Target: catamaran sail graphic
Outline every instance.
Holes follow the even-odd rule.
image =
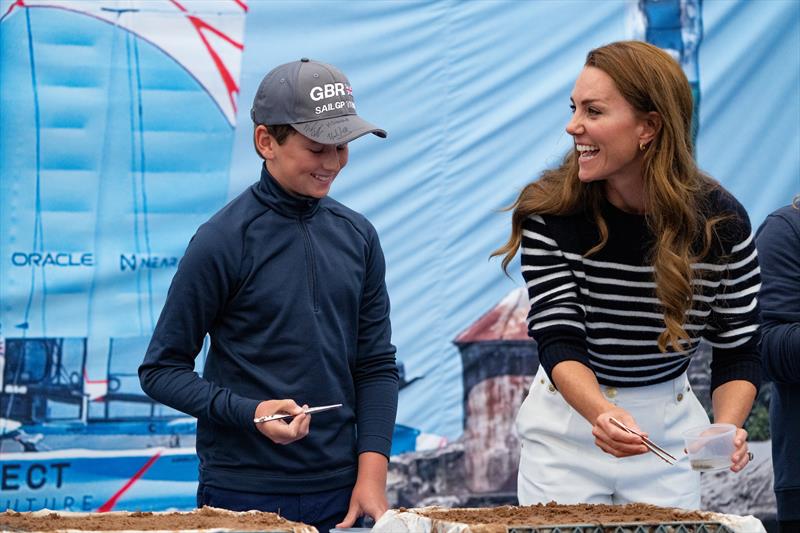
[[[109,490],[116,485],[113,465],[137,463],[135,448],[161,446],[192,458],[194,421],[145,397],[139,388],[136,371],[183,249],[197,226],[226,201],[247,5],[241,0],[0,0],[0,69],[1,91],[0,205],[0,270],[0,461],[21,461],[18,453],[53,454],[54,465],[65,448],[91,448],[84,461],[108,462]],[[68,498],[59,492],[89,479],[61,470],[62,483],[52,497]],[[26,490],[39,489],[15,484],[6,507],[26,506]],[[94,494],[95,504],[124,505],[122,494],[110,504],[106,494]],[[128,467],[118,472],[117,481],[127,483],[132,479]],[[112,459],[96,450],[118,450]],[[150,474],[143,472],[136,483],[145,482]],[[190,481],[197,471],[189,468]]]
[[[15,16],[25,16],[26,9],[45,8],[74,12],[106,22],[152,44],[192,75],[217,106],[231,125],[235,124],[236,104],[243,46],[244,18],[247,8],[245,0],[14,0],[1,0],[0,5],[0,24]]]

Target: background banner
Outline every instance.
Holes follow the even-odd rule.
[[[536,365],[535,345],[525,336],[518,312],[527,305],[516,262],[508,279],[490,253],[507,240],[510,215],[500,210],[511,203],[521,187],[561,159],[572,143],[564,129],[569,118],[569,94],[589,49],[611,41],[640,37],[671,51],[682,63],[694,89],[698,111],[697,154],[700,167],[722,182],[748,209],[753,227],[800,190],[800,5],[795,0],[746,1],[438,1],[68,0],[0,0],[0,457],[3,478],[0,505],[22,511],[43,508],[85,510],[193,508],[197,461],[194,455],[194,420],[145,398],[135,375],[177,265],[196,227],[259,176],[260,161],[253,149],[249,108],[261,77],[275,65],[305,57],[332,63],[349,75],[359,114],[388,131],[389,139],[363,138],[351,143],[350,163],[334,184],[331,196],[366,215],[376,225],[385,251],[394,336],[403,378],[393,453],[462,447],[475,492],[511,492],[507,474],[515,469],[510,423]]]

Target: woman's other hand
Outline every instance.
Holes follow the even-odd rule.
[[[736,434],[734,438],[734,442],[735,450],[731,457],[732,463],[730,470],[735,473],[741,471],[751,461],[752,457],[748,447],[747,438],[748,434],[746,430],[742,428],[737,428]]]

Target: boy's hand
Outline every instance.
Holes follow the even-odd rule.
[[[281,400],[267,400],[260,403],[255,411],[254,418],[272,415],[278,413],[287,413],[295,416],[289,423],[285,420],[275,420],[256,424],[259,431],[271,440],[277,444],[288,444],[304,438],[308,434],[311,417],[304,412],[308,405],[300,406],[290,398]]]
[[[351,495],[348,512],[344,519],[335,527],[344,528],[352,527],[356,520],[361,516],[368,515],[377,522],[388,508],[388,504],[385,492],[388,463],[387,457],[375,452],[364,452],[359,455],[359,468],[357,480]]]

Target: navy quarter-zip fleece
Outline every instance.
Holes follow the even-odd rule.
[[[261,179],[228,204],[198,229],[179,264],[139,374],[143,390],[152,398],[197,418],[197,450],[200,460],[200,482],[213,486],[249,492],[296,494],[340,488],[356,483],[358,453],[370,451],[389,456],[397,404],[398,376],[391,336],[384,258],[377,234],[368,219],[330,198],[316,199],[289,195],[262,166]],[[252,419],[260,401],[285,398],[311,406],[342,403],[344,407],[312,416],[309,435],[288,445],[277,445],[258,431]],[[201,379],[192,369],[207,332],[211,342]]]

